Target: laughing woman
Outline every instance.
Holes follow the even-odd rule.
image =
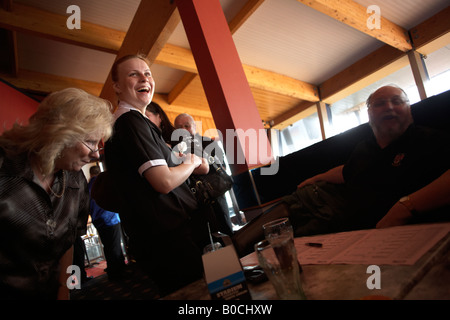
[[[116,119],[113,137],[105,144],[105,157],[107,170],[110,174],[121,197],[123,205],[120,211],[122,222],[129,239],[129,249],[136,260],[158,285],[162,296],[202,276],[201,249],[207,239],[207,225],[197,207],[197,203],[185,182],[192,173],[202,169],[202,159],[193,154],[188,154],[182,164],[175,162],[171,150],[164,141],[161,130],[145,115],[145,111],[155,92],[155,82],[145,57],[130,55],[117,60],[112,69],[113,86],[120,102],[115,115]]]
[[[69,298],[67,267],[72,264],[72,247],[76,237],[81,235],[86,227],[89,202],[89,197],[86,179],[81,169],[86,164],[99,157],[99,142],[103,139],[108,139],[111,134],[113,121],[109,103],[78,89],[69,88],[49,95],[40,105],[36,113],[30,117],[28,126],[17,125],[0,135],[0,299],[65,299]]]

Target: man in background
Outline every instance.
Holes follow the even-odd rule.
[[[405,92],[397,86],[391,85],[381,87],[369,96],[367,100],[369,121],[373,134],[367,139],[359,143],[346,163],[302,181],[295,192],[282,198],[280,202],[264,215],[253,220],[235,235],[235,239],[242,235],[251,234],[252,238],[246,242],[250,248],[258,241],[264,238],[262,226],[265,222],[281,217],[289,217],[296,237],[335,232],[373,228],[382,228],[407,224],[443,221],[449,221],[450,193],[450,139],[447,134],[430,128],[416,126],[413,122],[409,100]]]
[[[174,121],[174,125],[176,129],[185,129],[191,134],[192,138],[202,146],[202,151],[206,150],[212,153],[206,156],[216,157],[224,167],[224,153],[217,143],[217,142],[207,137],[201,136],[196,130],[196,125],[192,116],[186,113],[182,113],[177,116]],[[214,200],[212,207],[215,213],[219,231],[231,236],[233,234],[231,221],[228,206],[225,196],[224,195]],[[214,170],[211,167],[208,174],[214,174]]]

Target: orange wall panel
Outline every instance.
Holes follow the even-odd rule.
[[[39,102],[33,99],[22,93],[13,87],[2,81],[0,81],[0,135],[4,131],[11,128],[14,123],[17,122],[23,124],[27,124],[30,116],[35,113],[38,107]]]

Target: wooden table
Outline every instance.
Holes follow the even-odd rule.
[[[426,244],[430,242],[431,247],[412,264],[404,264],[396,262],[390,265],[386,264],[378,265],[380,269],[379,277],[381,289],[369,289],[367,281],[373,274],[367,270],[371,263],[334,264],[302,264],[303,271],[301,276],[304,291],[308,299],[315,300],[355,300],[367,298],[380,297],[391,299],[430,299],[435,300],[450,299],[450,258],[449,254],[450,248],[450,223],[437,224],[443,236],[436,240],[423,239],[421,243]],[[210,298],[205,281],[199,280],[163,298],[169,300],[209,300]],[[248,284],[253,300],[273,300],[278,298],[270,282],[268,281],[257,285]],[[326,235],[316,237],[304,237],[295,239],[300,262],[302,261],[302,252],[305,241],[321,239],[326,246],[328,240],[338,238],[342,235],[351,239],[356,236],[357,232]],[[385,243],[383,234],[379,244],[370,243],[372,246],[376,245],[378,251],[382,252],[387,248],[392,247],[392,243]],[[253,264],[254,260],[253,253],[241,259],[243,265]],[[408,231],[409,225],[395,228],[395,234]],[[358,244],[362,246],[370,242],[366,235]],[[430,225],[424,225],[420,227],[429,229]],[[407,246],[409,240],[404,240]]]

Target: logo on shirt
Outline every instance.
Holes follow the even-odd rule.
[[[392,166],[396,167],[400,166],[402,162],[405,157],[405,154],[404,153],[400,153],[396,155],[392,163]]]

